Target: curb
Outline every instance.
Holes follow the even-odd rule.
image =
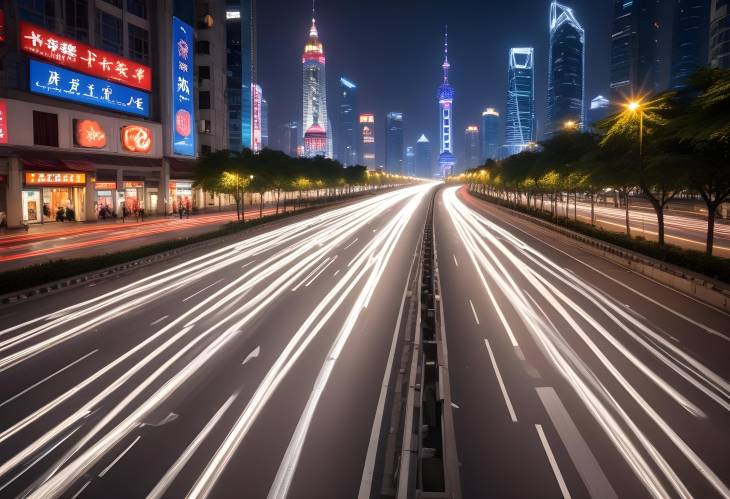
[[[586,245],[592,253],[597,254],[658,282],[726,312],[730,312],[730,286],[717,280],[672,264],[667,263],[592,237],[584,235],[525,213],[508,208],[492,202],[478,195],[468,192],[475,198],[484,200],[499,209],[512,215],[563,235]]]

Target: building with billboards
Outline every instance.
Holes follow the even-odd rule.
[[[360,144],[359,148],[361,153],[360,160],[360,164],[372,170],[376,169],[375,128],[375,119],[373,114],[360,114],[358,120],[360,132]]]
[[[199,91],[202,87],[196,75],[201,65],[210,67],[210,81],[221,76],[223,69],[213,69],[215,61],[201,62],[196,51],[194,24],[200,34],[207,29],[212,52],[221,39],[223,11],[212,2],[198,2],[181,6],[171,0],[124,2],[121,7],[79,0],[69,0],[61,10],[56,2],[6,2],[6,39],[0,73],[0,223],[12,227],[58,220],[95,221],[102,210],[108,209],[112,216],[138,211],[150,216],[174,212],[182,203],[196,210],[219,200],[192,188],[192,165],[201,152]],[[208,132],[211,149],[227,144],[225,127],[210,123]],[[221,101],[211,99],[209,112],[214,114]]]

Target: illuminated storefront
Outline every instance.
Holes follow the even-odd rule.
[[[75,172],[26,172],[24,176],[24,187],[22,193],[22,210],[24,223],[39,223],[51,221],[84,221],[86,217],[85,209],[86,183],[86,174]]]
[[[192,181],[171,181],[169,184],[169,197],[172,203],[172,209],[173,213],[178,213],[180,207],[188,208],[188,207],[192,208],[194,205],[193,198]]]

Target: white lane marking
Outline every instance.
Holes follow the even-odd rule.
[[[333,276],[337,276],[340,272],[341,269],[337,269],[339,270],[336,270]]]
[[[215,282],[207,286],[195,293],[182,300],[182,302],[185,302],[200,294],[218,284],[224,280],[223,277]]]
[[[77,499],[86,488],[87,488],[89,484],[90,486],[91,480],[88,480],[72,497],[71,499]]]
[[[121,460],[124,456],[140,439],[142,435],[138,435],[136,439],[124,450],[98,475],[100,478],[104,476],[117,462]]]
[[[337,256],[336,256],[331,260],[314,275],[314,276],[303,286],[308,287],[337,259]]]
[[[0,407],[2,407],[16,399],[64,371],[70,368],[84,360],[99,351],[98,349],[95,349],[53,373],[41,380],[30,386],[8,399],[1,403],[0,402]]]
[[[65,441],[75,433],[81,427],[79,426],[72,431],[67,435],[55,444],[49,448],[43,453],[29,464],[11,479],[0,487],[0,491],[1,491],[11,484],[18,478],[40,461],[43,459]]]
[[[201,431],[168,470],[155,487],[148,495],[146,499],[157,499],[162,497],[171,484],[193,455],[200,446],[207,436],[236,398],[238,394],[237,393],[230,396],[224,404],[218,410]]]
[[[153,326],[163,321],[169,317],[169,315],[165,315],[156,320],[151,323],[150,322],[150,326]]]
[[[596,499],[618,499],[617,495],[596,459],[555,391],[552,387],[536,387],[536,391],[545,408],[547,413],[587,489],[591,498]]]
[[[455,265],[458,267],[459,265],[457,259],[455,255],[452,255],[454,260]]]
[[[557,480],[564,499],[570,499],[571,497],[566,484],[550,446],[543,429],[540,424],[535,424],[536,429],[556,479]]]
[[[343,250],[346,250],[357,242],[359,238],[355,238],[353,241],[343,248]]]
[[[241,365],[244,365],[253,359],[259,357],[260,353],[260,346],[257,346],[254,350],[250,352],[246,358],[243,361]]]
[[[498,367],[493,353],[489,342],[485,337],[484,341],[487,349],[501,390],[504,398],[512,421],[516,422],[518,421],[513,407]]]
[[[241,269],[245,268],[250,265],[256,262],[254,261],[256,260],[253,260],[245,264],[240,267]]]
[[[377,451],[383,420],[385,402],[388,391],[394,357],[397,345],[405,303],[408,296],[408,286],[415,260],[415,253],[408,273],[405,285],[392,340],[385,372],[381,386],[381,389],[372,427],[358,495],[358,499],[368,499],[371,494],[372,484],[375,468],[375,462],[377,455]]]
[[[475,321],[477,325],[480,325],[479,319],[472,301],[473,300],[469,299],[469,303],[474,316]]]

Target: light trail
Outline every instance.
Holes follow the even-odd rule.
[[[725,410],[729,410],[728,383],[689,354],[616,304],[614,300],[586,280],[565,269],[506,230],[470,209],[458,199],[455,188],[449,188],[443,193],[444,205],[483,282],[485,274],[505,296],[538,346],[560,374],[565,378],[630,467],[653,497],[671,497],[655,468],[680,497],[691,497],[691,493],[672,467],[618,401],[618,393],[613,393],[589,365],[590,360],[598,360],[625,394],[629,395],[656,426],[715,490],[725,497],[730,497],[730,490],[678,434],[622,373],[593,339],[595,333],[607,341],[613,354],[618,353],[673,400],[693,414],[703,418],[704,413],[661,376],[638,359],[621,338],[607,328],[611,324],[647,352]],[[545,310],[515,283],[512,276],[519,277],[533,288],[537,297],[545,302],[566,325],[559,328],[551,323],[549,313]],[[570,344],[568,334],[580,339],[594,357],[590,359],[577,353]],[[600,313],[591,312],[565,293],[566,288],[572,290]],[[508,261],[509,270],[501,261]],[[609,320],[598,319],[599,314]]]
[[[339,247],[388,209],[422,195],[430,187],[420,186],[388,193],[267,232],[205,254],[72,306],[0,331],[0,369],[9,369],[37,355],[143,307],[172,298],[172,294],[217,272],[237,273],[230,282],[199,297],[200,301],[123,353],[70,389],[60,394],[0,433],[1,444],[48,418],[63,404],[84,394],[76,409],[0,465],[0,476],[4,476],[43,449],[115,393],[124,390],[121,398],[93,426],[84,429],[48,475],[32,492],[31,497],[56,497],[63,494],[143,421],[145,417],[167,400],[242,333],[248,323],[315,268],[330,261]],[[377,245],[370,241],[371,250],[363,254],[363,263],[342,278],[340,282],[353,287],[362,279],[363,267],[376,266],[377,258],[373,259]],[[241,262],[255,257],[257,264],[240,270]],[[144,378],[131,385],[130,381],[144,370]],[[182,362],[183,356],[193,352],[193,359]],[[211,320],[225,308],[224,316]],[[373,240],[383,240],[379,233]]]

